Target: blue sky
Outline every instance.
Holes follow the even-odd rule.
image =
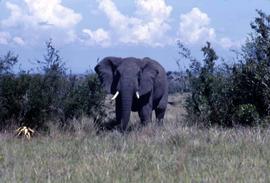
[[[75,73],[82,73],[94,67],[98,58],[102,58],[108,56],[119,56],[124,57],[128,56],[143,57],[147,56],[156,59],[168,70],[177,70],[176,59],[178,58],[177,51],[176,40],[181,40],[184,44],[190,48],[195,56],[201,57],[200,48],[206,41],[210,41],[215,47],[219,55],[223,57],[229,62],[233,56],[229,49],[239,49],[245,40],[246,36],[251,32],[249,25],[256,15],[255,9],[262,9],[265,13],[270,14],[270,0],[165,0],[49,0],[0,0],[0,54],[3,55],[9,50],[20,55],[20,68],[27,69],[35,67],[34,61],[41,58],[45,51],[45,41],[52,38],[61,55],[69,68]],[[181,67],[183,69],[187,67],[188,63],[183,61]]]

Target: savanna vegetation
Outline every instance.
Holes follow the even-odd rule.
[[[185,121],[178,118],[178,121],[173,120],[166,123],[163,128],[158,128],[152,124],[144,128],[132,130],[129,134],[124,135],[115,130],[97,135],[93,128],[87,127],[88,131],[83,124],[87,126],[90,120],[86,118],[78,121],[78,125],[73,133],[68,133],[56,130],[51,131],[50,135],[42,135],[31,139],[31,140],[15,138],[8,134],[2,134],[0,144],[0,182],[7,182],[124,182],[198,182],[269,182],[270,158],[270,133],[269,129],[254,128],[236,128],[226,129],[217,127],[208,129],[194,126],[190,127],[180,124]],[[135,120],[133,122],[139,122]]]
[[[16,126],[27,126],[42,131],[47,131],[48,123],[52,121],[63,129],[73,127],[70,123],[73,119],[77,119],[83,116],[86,116],[94,119],[96,125],[99,124],[103,117],[106,117],[103,108],[103,106],[105,95],[100,86],[99,80],[96,75],[89,71],[82,75],[75,75],[71,73],[68,74],[66,68],[58,50],[53,46],[51,40],[46,43],[46,51],[43,60],[37,60],[37,68],[26,71],[21,71],[17,73],[12,72],[12,68],[18,61],[18,57],[9,52],[4,56],[0,58],[0,129],[4,130]]]
[[[69,73],[59,52],[49,40],[46,44],[46,51],[42,60],[36,60],[38,67],[27,71],[14,72],[13,67],[19,61],[19,57],[10,52],[0,57],[0,125],[1,129],[0,138],[0,182],[269,182],[270,160],[270,132],[269,128],[270,108],[270,16],[261,11],[257,11],[259,16],[251,23],[251,32],[240,50],[234,51],[236,55],[234,64],[216,64],[222,58],[217,55],[213,46],[208,41],[202,49],[203,59],[199,60],[192,56],[192,52],[179,41],[178,43],[180,60],[189,60],[191,64],[187,71],[173,72],[167,72],[170,85],[170,92],[168,108],[163,127],[158,127],[153,123],[141,128],[136,114],[132,114],[130,132],[123,134],[116,130],[102,131],[103,124],[114,117],[114,112],[113,102],[107,99],[95,74],[90,71],[83,75],[76,75]],[[18,126],[25,126],[35,129],[34,137],[29,140],[23,137],[17,138],[14,131]]]
[[[189,115],[189,119],[192,123],[201,124],[205,126],[210,126],[214,124],[230,127],[241,125],[246,126],[261,126],[269,124],[270,106],[270,16],[258,10],[258,16],[251,25],[252,30],[241,50],[237,52],[237,62],[232,65],[225,64],[221,66],[216,66],[216,62],[219,58],[214,49],[209,42],[202,49],[204,58],[201,62],[191,56],[190,51],[180,43],[178,44],[180,49],[180,54],[191,61],[191,66],[188,72],[190,85],[191,95],[187,100],[187,111]]]

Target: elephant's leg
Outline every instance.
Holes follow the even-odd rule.
[[[149,122],[153,121],[152,120],[152,105],[148,104],[144,106],[139,110],[138,114],[139,112],[139,116],[142,124],[145,125]]]
[[[156,118],[158,125],[163,125],[164,118],[166,109],[162,108],[156,108],[155,111]]]
[[[117,125],[121,123],[121,107],[120,109],[121,104],[119,98],[116,99],[115,107],[116,117],[116,121]]]

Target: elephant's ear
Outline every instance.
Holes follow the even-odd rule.
[[[146,94],[152,91],[155,83],[155,80],[159,72],[157,67],[155,65],[152,60],[148,58],[144,58],[141,63],[141,73],[139,79],[139,92],[141,96]]]
[[[113,85],[113,78],[115,70],[121,63],[122,61],[122,59],[117,57],[106,57],[100,63],[99,62],[95,68],[96,73],[98,74],[99,78],[101,81],[103,87],[107,93],[114,93],[115,91],[115,89]]]

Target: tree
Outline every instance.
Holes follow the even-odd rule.
[[[218,58],[214,50],[208,42],[202,49],[204,57],[202,67],[198,61],[190,56],[190,52],[186,51],[187,58],[190,58],[192,64],[189,71],[191,90],[191,95],[187,100],[187,109],[190,117],[194,117],[190,120],[209,125],[214,124],[219,124],[227,126],[232,126],[236,124],[247,125],[257,125],[268,121],[270,114],[270,15],[267,15],[261,11],[257,10],[259,16],[251,24],[252,32],[247,39],[241,50],[239,59],[237,63],[230,66],[226,65],[223,69],[226,72],[222,72],[215,66],[215,62]]]
[[[221,120],[221,116],[219,106],[219,102],[217,97],[223,82],[218,76],[218,74],[214,72],[215,70],[215,61],[219,59],[214,50],[209,42],[205,44],[207,45],[202,48],[202,50],[204,57],[203,61],[203,65],[201,66],[200,62],[194,59],[192,61],[191,69],[187,71],[189,76],[190,81],[191,95],[187,100],[187,110],[190,117],[191,115],[191,120],[199,122],[204,122],[202,123],[207,124],[217,123]]]
[[[6,74],[11,73],[11,71],[13,67],[18,61],[18,56],[13,54],[13,53],[9,51],[6,55],[1,58],[0,56],[0,74]]]
[[[105,115],[103,107],[105,96],[100,83],[95,74],[89,73],[79,77],[71,74],[67,75],[65,70],[67,70],[58,50],[54,47],[50,39],[46,44],[46,52],[42,60],[37,60],[39,73],[33,73],[24,71],[14,74],[12,71],[13,66],[17,63],[17,56],[13,56],[9,51],[7,55],[0,59],[0,130],[8,128],[10,125],[23,126],[34,128],[37,130],[45,130],[49,121],[54,121],[58,126],[65,127],[71,125],[70,121],[74,118],[79,118],[83,116],[87,116],[93,118],[96,123],[101,123]]]

